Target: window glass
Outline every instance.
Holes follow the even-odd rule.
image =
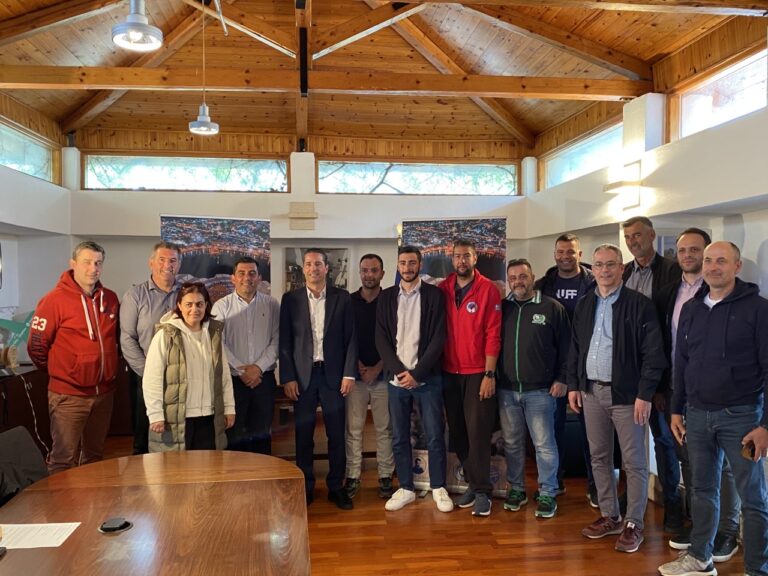
[[[544,160],[545,178],[545,187],[549,188],[562,183],[570,181],[584,175],[621,162],[623,149],[623,125],[619,124],[590,137],[553,154]]]
[[[766,52],[762,52],[735,65],[715,77],[693,89],[684,92],[681,96],[681,136],[686,136],[726,122],[766,106],[767,94],[766,79],[768,74]]]
[[[320,193],[343,193],[409,195],[490,195],[495,196],[514,195],[518,194],[518,179],[517,164],[498,165],[476,164],[440,164],[328,161],[321,161],[319,163],[319,177],[318,188]]]
[[[234,158],[222,158],[88,155],[86,159],[85,174],[85,189],[149,190],[251,191],[256,192],[286,192],[288,188],[287,173],[287,162],[282,160],[261,160]]]
[[[41,143],[21,132],[0,123],[0,164],[32,176],[49,181],[53,180],[53,149]]]

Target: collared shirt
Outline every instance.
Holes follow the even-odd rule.
[[[401,284],[398,296],[397,319],[396,351],[399,359],[408,370],[414,369],[418,361],[418,350],[420,339],[421,305],[420,297],[421,279],[411,291],[406,291]]]
[[[174,309],[177,295],[180,285],[177,281],[168,293],[160,289],[151,278],[146,281],[135,285],[126,292],[120,306],[120,344],[122,353],[131,369],[139,376],[143,376],[146,360],[146,356],[155,331],[155,327],[165,313]]]
[[[675,357],[676,349],[677,330],[680,316],[683,305],[693,297],[701,287],[703,283],[703,276],[700,276],[693,284],[689,284],[683,277],[677,293],[671,321],[672,349],[671,355],[673,366]]]
[[[308,297],[309,303],[311,325],[313,337],[313,361],[324,361],[323,343],[325,319],[326,288],[324,287],[319,296],[315,297],[309,288],[306,289]]]
[[[612,331],[613,321],[612,307],[620,295],[622,284],[606,297],[601,296],[598,288],[594,289],[598,300],[596,308],[592,335],[586,361],[587,379],[605,382],[611,382],[612,378],[613,344],[613,335]]]
[[[264,372],[274,370],[277,361],[278,351],[279,316],[279,302],[273,297],[257,292],[250,302],[245,301],[235,291],[213,303],[212,313],[216,320],[224,321],[224,341],[232,375],[239,375],[238,367],[255,364]]]
[[[650,265],[642,268],[635,259],[632,264],[632,272],[624,284],[629,288],[635,290],[650,298],[652,297],[652,292],[653,272]]]

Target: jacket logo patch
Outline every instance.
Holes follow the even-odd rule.
[[[466,309],[468,313],[473,314],[477,312],[478,308],[478,304],[474,301],[471,301],[466,304]]]
[[[545,325],[546,323],[546,316],[543,314],[534,314],[532,318],[532,324]]]

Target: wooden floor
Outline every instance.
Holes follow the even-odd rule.
[[[558,511],[555,518],[545,520],[534,518],[535,505],[531,502],[518,513],[503,511],[502,500],[494,499],[491,516],[484,518],[474,518],[469,510],[456,509],[448,514],[437,511],[430,494],[397,512],[385,512],[383,500],[377,497],[377,476],[373,457],[364,460],[363,487],[354,500],[354,511],[341,511],[327,500],[323,481],[328,462],[321,459],[316,462],[317,487],[315,501],[308,509],[308,516],[312,571],[313,576],[425,575],[436,576],[532,575],[543,576],[640,576],[657,574],[658,565],[675,559],[677,552],[667,546],[667,536],[660,530],[664,510],[650,501],[646,515],[645,541],[637,553],[627,554],[614,551],[615,536],[597,540],[585,539],[580,533],[582,528],[597,518],[598,512],[587,505],[585,479],[566,479],[567,494],[558,498]],[[290,423],[275,427],[273,449],[276,455],[293,458],[293,441]],[[730,562],[716,565],[720,576],[742,575],[744,570],[741,550]],[[130,437],[108,438],[108,457],[130,454]],[[535,464],[529,461],[527,468],[528,491],[535,489]],[[364,450],[373,452],[375,445],[370,424],[366,429]],[[316,450],[324,450],[324,440],[318,433]]]

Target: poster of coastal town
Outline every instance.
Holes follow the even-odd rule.
[[[481,273],[495,282],[503,296],[505,292],[506,218],[492,218],[490,219],[458,219],[403,221],[401,245],[416,245],[421,249],[423,257],[422,268],[422,278],[428,283],[437,284],[453,271],[452,258],[452,242],[458,238],[465,238],[474,242],[477,248],[478,259],[477,268]]]
[[[200,280],[204,282],[214,302],[234,290],[231,280],[232,267],[235,261],[242,256],[250,256],[257,260],[262,280],[257,290],[269,294],[271,290],[270,265],[271,261],[270,222],[266,220],[161,215],[161,239],[178,244],[182,247],[182,263],[178,278],[180,282]]]

